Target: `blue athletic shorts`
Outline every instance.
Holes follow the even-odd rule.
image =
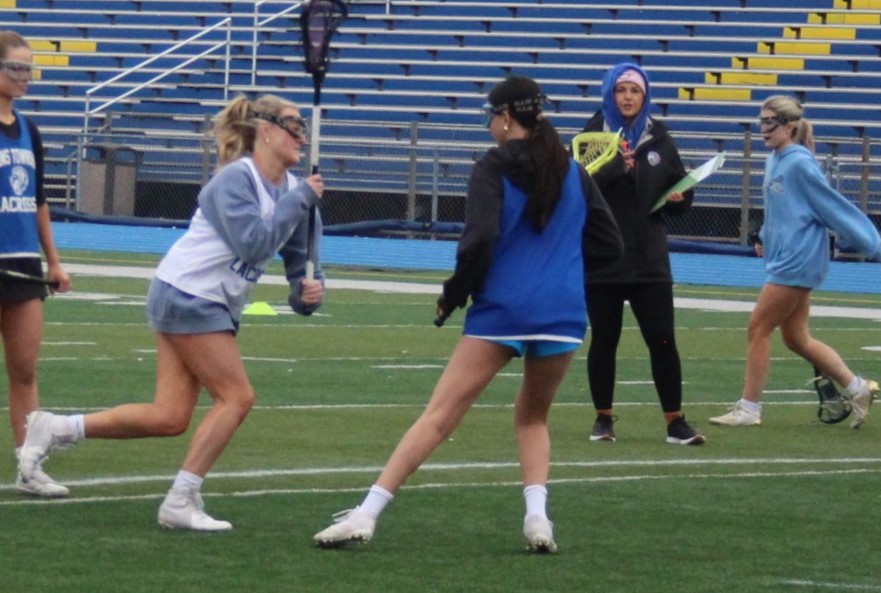
[[[154,277],[148,290],[146,310],[150,325],[157,332],[176,334],[197,334],[230,331],[236,334],[239,328],[238,322],[233,319],[229,311],[224,305],[186,293],[159,279]]]
[[[574,351],[582,344],[578,343],[546,340],[490,340],[493,342],[514,349],[517,357],[522,357],[525,355],[532,357],[547,357]]]

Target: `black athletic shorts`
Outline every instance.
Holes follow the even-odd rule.
[[[0,273],[0,303],[9,302],[20,302],[35,299],[44,300],[48,294],[47,287],[41,284],[8,277]],[[33,258],[0,258],[0,269],[15,271],[34,276],[43,276],[41,261],[37,256]]]

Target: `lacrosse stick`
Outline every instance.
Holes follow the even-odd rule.
[[[11,270],[0,270],[0,275],[26,282],[40,284],[56,289],[59,287],[59,282],[54,280],[39,276],[35,276]]]
[[[844,420],[851,414],[852,408],[851,402],[839,392],[834,383],[815,366],[814,371],[815,377],[808,382],[809,385],[813,385],[817,392],[819,399],[818,417],[821,422],[828,424],[835,424]]]
[[[321,87],[329,65],[328,49],[331,38],[348,13],[347,6],[340,0],[308,0],[300,16],[300,25],[304,50],[304,70],[312,76],[314,90],[311,129],[310,161],[313,175],[319,171],[319,152]],[[306,274],[306,278],[310,280],[314,279],[316,206],[312,206],[309,211]]]
[[[575,136],[572,141],[572,153],[575,160],[585,167],[588,173],[592,175],[598,171],[617,156],[621,135],[620,129],[618,133],[608,132],[583,132]]]

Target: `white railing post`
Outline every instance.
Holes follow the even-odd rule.
[[[275,20],[299,9],[305,2],[305,0],[298,2],[291,6],[261,21],[259,19],[259,8],[264,4],[273,0],[260,0],[254,4],[252,40],[252,60],[251,87],[256,86],[257,55],[258,37],[258,30]]]
[[[80,195],[80,172],[89,138],[90,117],[103,111],[156,82],[178,71],[192,63],[213,53],[225,45],[225,73],[224,98],[228,98],[228,91],[231,56],[231,18],[227,17],[212,26],[126,70],[99,84],[85,91],[84,106],[83,127],[81,137],[81,144],[78,151],[79,156],[77,164],[77,201]],[[165,71],[145,82],[135,86],[122,94],[94,108],[91,108],[91,97],[100,90],[144,68],[155,61],[168,55],[218,29],[222,26],[226,27],[226,40],[212,45],[206,50]]]
[[[225,66],[224,73],[224,86],[223,93],[224,101],[228,101],[229,95],[230,74],[231,66],[231,55],[232,33],[232,23],[231,19],[227,19],[226,36]]]

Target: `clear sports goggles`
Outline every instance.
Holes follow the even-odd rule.
[[[493,118],[498,115],[506,111],[508,107],[496,107],[487,102],[481,107],[482,123],[484,127],[489,128]]]
[[[18,83],[28,82],[32,80],[33,74],[33,68],[31,64],[26,62],[4,60],[0,62],[0,69],[11,81]]]
[[[779,115],[772,117],[763,117],[758,120],[758,124],[760,128],[771,128],[770,132],[774,130],[778,127],[794,121],[799,121],[796,119],[787,119],[786,117]]]
[[[286,131],[293,139],[303,142],[307,142],[309,137],[310,130],[308,121],[298,116],[285,116],[281,117],[270,114],[255,112],[253,117],[274,123]]]

